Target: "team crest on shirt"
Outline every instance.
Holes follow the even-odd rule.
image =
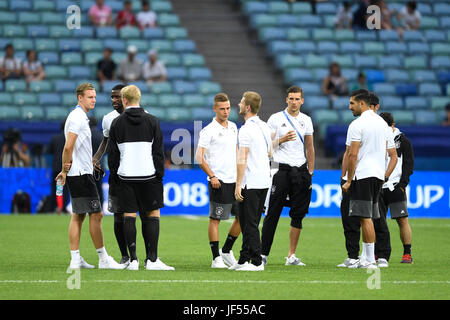
[[[94,209],[98,209],[100,208],[100,204],[99,200],[92,200],[91,203],[91,207]]]
[[[399,149],[400,147],[400,141],[395,141],[395,145],[396,149]]]
[[[216,207],[216,216],[221,216],[223,214],[224,210],[224,208],[220,206]]]
[[[272,185],[271,192],[271,194],[274,194],[276,190],[276,186],[274,185]]]

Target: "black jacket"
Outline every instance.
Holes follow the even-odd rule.
[[[143,181],[155,178],[161,179],[164,175],[164,159],[163,138],[158,119],[154,116],[144,111],[146,110],[140,108],[127,108],[120,116],[113,120],[110,131],[110,135],[108,145],[110,159],[109,163],[111,171],[118,174],[121,179],[131,181]]]
[[[412,146],[408,138],[402,133],[398,134],[394,139],[396,146],[397,156],[402,158],[402,171],[400,180],[398,186],[404,189],[409,183],[410,177],[413,172],[414,166],[414,155]]]

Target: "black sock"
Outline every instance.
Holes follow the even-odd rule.
[[[137,218],[128,216],[129,217],[124,217],[124,233],[130,255],[130,261],[137,260],[136,251],[136,219]]]
[[[233,246],[235,241],[236,241],[237,237],[231,236],[233,235],[228,234],[228,235],[225,242],[223,247],[222,250],[223,253],[229,253]]]
[[[403,254],[405,255],[406,254],[411,254],[411,244],[403,244],[404,252]]]
[[[121,253],[122,257],[129,257],[128,254],[127,245],[124,234],[124,218],[123,214],[119,214],[115,213],[114,216],[114,233]]]
[[[211,252],[212,250],[213,259],[214,259],[220,255],[219,252],[219,241],[212,241],[211,243],[210,241]]]
[[[160,222],[159,217],[146,217],[142,220],[143,222],[143,236],[146,242],[148,247],[147,254],[147,259],[154,263],[157,260],[158,256],[157,250],[158,248],[158,243],[160,226]]]
[[[149,239],[147,238],[147,234],[145,231],[146,226],[147,222],[147,218],[140,215],[141,221],[141,229],[144,241],[146,256],[146,260],[148,256],[149,246]]]

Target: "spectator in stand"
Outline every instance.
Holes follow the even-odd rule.
[[[323,94],[328,95],[332,99],[336,98],[336,96],[343,96],[348,94],[348,90],[345,77],[342,75],[340,65],[334,61],[329,68],[329,75],[324,78],[322,85],[322,90]]]
[[[370,3],[372,5],[376,5],[380,8],[381,16],[381,29],[391,30],[392,28],[391,20],[392,18],[392,13],[391,11],[386,4],[384,0],[371,0]]]
[[[21,167],[29,167],[31,163],[31,159],[27,145],[21,142],[21,133],[18,129],[10,128],[3,133],[3,143],[1,151],[0,160],[2,168]]]
[[[450,102],[449,104],[447,104],[445,109],[445,111],[446,109],[445,118],[442,124],[444,126],[450,126]]]
[[[351,29],[352,27],[353,15],[351,9],[351,5],[349,1],[344,1],[339,9],[339,10],[335,18],[335,27],[338,29]]]
[[[14,57],[14,48],[12,44],[7,44],[4,49],[5,53],[4,57],[0,57],[0,73],[2,81],[5,81],[9,79],[17,79],[21,77],[21,63],[20,59]]]
[[[126,83],[141,80],[142,78],[142,62],[136,58],[137,49],[135,45],[130,45],[127,49],[128,56],[121,62],[120,66],[119,75],[120,79]]]
[[[368,0],[359,0],[359,4],[357,9],[353,14],[353,29],[362,30],[366,30],[367,28],[367,19],[368,15],[367,14]]]
[[[99,82],[101,87],[103,83],[105,81],[113,80],[115,79],[115,75],[116,63],[111,59],[112,53],[112,49],[108,48],[105,48],[103,52],[103,59],[99,60],[97,64],[97,77]]]
[[[416,30],[420,27],[421,15],[419,11],[417,9],[417,5],[416,1],[410,1],[405,5],[407,6],[403,7],[401,11],[396,13],[396,16],[401,25],[400,28],[408,30]]]
[[[148,56],[149,60],[144,64],[143,71],[143,75],[144,79],[147,83],[148,87],[152,85],[152,83],[162,81],[166,81],[167,77],[167,71],[165,66],[162,61],[158,60],[158,56],[156,50],[148,50]]]
[[[62,169],[62,155],[65,143],[64,128],[65,124],[65,120],[62,120],[60,128],[60,132],[52,136],[49,144],[47,147],[46,153],[52,155],[52,168],[51,189],[51,197],[50,195],[52,212],[61,213],[57,207],[56,198],[55,196],[56,192],[56,177]],[[67,213],[66,207],[69,201],[69,191],[68,186],[69,185],[65,184],[63,190],[63,201],[62,212]]]
[[[351,87],[351,92],[361,89],[366,89],[364,90],[372,91],[371,85],[367,83],[367,80],[366,75],[362,70],[358,75],[357,82],[353,84],[352,89]]]
[[[37,59],[37,55],[35,51],[33,50],[28,50],[26,54],[27,59],[23,64],[23,73],[27,82],[28,83],[34,81],[40,81],[44,79],[45,77],[45,72],[43,68],[42,63],[38,60]]]
[[[132,5],[131,1],[128,0],[124,2],[124,6],[123,10],[119,11],[117,16],[116,23],[116,28],[119,29],[125,26],[132,26],[136,25],[136,21],[135,16],[132,11]]]
[[[156,13],[150,10],[149,2],[147,0],[143,0],[145,1],[142,1],[142,11],[138,13],[137,18],[137,23],[142,31],[144,29],[147,28],[152,28],[157,27],[157,17]]]
[[[104,0],[96,0],[96,4],[91,7],[89,11],[89,16],[92,24],[96,26],[102,26],[111,25],[112,23],[112,11],[110,7],[104,4]]]

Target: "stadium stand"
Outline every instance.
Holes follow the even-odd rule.
[[[270,0],[262,1],[240,0],[242,12],[248,20],[248,26],[258,35],[258,40],[266,49],[268,56],[273,59],[275,68],[284,75],[285,86],[296,84],[305,88],[305,103],[302,110],[311,115],[314,123],[319,128],[319,136],[325,139],[327,155],[339,156],[345,146],[346,125],[350,122],[349,112],[340,111],[348,107],[348,98],[332,100],[322,94],[320,88],[323,70],[332,62],[338,62],[349,85],[355,82],[357,74],[363,70],[366,74],[368,83],[381,98],[381,109],[392,112],[401,129],[410,136],[418,161],[418,168],[425,168],[421,158],[436,157],[433,161],[435,168],[450,169],[449,161],[450,149],[449,129],[438,125],[442,122],[446,104],[450,102],[449,96],[448,75],[450,64],[449,1],[420,1],[418,9],[423,16],[419,30],[405,31],[401,40],[396,30],[367,31],[347,30],[335,30],[334,25],[334,17],[342,1],[325,1],[316,3],[316,15],[312,15],[312,8],[310,2],[292,2]],[[396,0],[387,2],[389,8],[402,8],[407,1]]]

